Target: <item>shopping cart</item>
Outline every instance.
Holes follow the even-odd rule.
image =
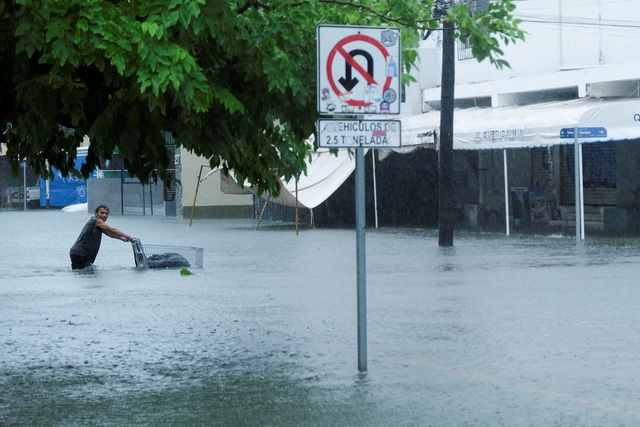
[[[143,245],[139,239],[132,239],[132,245],[135,263],[137,268],[173,268],[192,267],[203,268],[203,248],[181,246],[163,245]]]

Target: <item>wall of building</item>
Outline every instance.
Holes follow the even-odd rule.
[[[637,41],[640,37],[640,26],[630,18],[640,15],[640,2],[633,0],[610,2],[591,2],[586,4],[580,0],[540,0],[536,1],[515,1],[515,17],[522,20],[520,27],[527,33],[525,41],[504,46],[504,59],[510,63],[510,68],[498,69],[487,60],[480,62],[473,58],[456,61],[456,99],[467,98],[478,102],[485,96],[491,100],[490,106],[497,106],[557,100],[561,97],[581,97],[638,96],[638,89],[640,52],[637,48]],[[436,31],[422,44],[420,52],[421,63],[427,65],[429,76],[421,75],[421,81],[431,83],[422,85],[425,90],[423,109],[429,109],[429,103],[439,103],[441,75],[441,33]]]
[[[526,32],[525,41],[504,46],[504,58],[510,63],[511,68],[497,69],[487,60],[480,63],[475,59],[458,60],[456,64],[456,80],[460,83],[468,83],[532,76],[566,70],[578,69],[608,64],[614,64],[640,58],[640,53],[637,49],[637,41],[640,35],[640,27],[635,19],[640,13],[640,3],[635,0],[586,2],[582,0],[550,0],[522,1],[515,0],[515,17],[522,20],[520,27]],[[425,59],[440,57],[441,33],[435,31],[430,38],[423,43]]]
[[[123,184],[120,178],[97,178],[87,180],[87,196],[88,211],[92,213],[98,205],[105,205],[109,207],[112,214],[138,215],[154,215],[167,216],[165,213],[166,204],[164,200],[164,186],[161,184],[150,184],[143,187],[137,179],[127,178]]]
[[[379,227],[436,227],[438,219],[438,180],[437,151],[430,149],[421,148],[405,154],[393,153],[382,159],[376,153],[375,180],[372,155],[375,150],[370,150],[365,157],[365,197],[366,221],[368,227],[375,227],[377,217]],[[313,224],[318,227],[351,227],[355,225],[355,173],[351,175],[325,202],[313,209]]]
[[[220,188],[220,172],[215,172],[198,184],[198,180],[203,178],[212,170],[207,161],[203,157],[197,156],[181,148],[180,155],[180,161],[182,172],[180,177],[182,193],[183,218],[190,218],[193,211],[193,218],[251,218],[253,214],[253,200],[251,195],[224,194]]]
[[[617,159],[617,179],[618,183],[617,190],[617,206],[623,208],[640,209],[640,176],[638,173],[638,165],[640,165],[640,146],[639,141],[621,141],[616,143]]]
[[[636,234],[640,233],[640,175],[638,172],[638,166],[640,163],[640,141],[636,140],[634,141],[620,141],[615,144],[617,164],[617,186],[616,191],[617,205],[614,207],[606,207],[604,210],[604,226],[606,230],[623,233],[631,233]]]
[[[505,213],[504,150],[456,150],[454,154],[454,182],[456,206],[458,211],[458,215],[462,225],[479,226],[484,228],[499,227],[504,227]],[[535,151],[527,149],[511,149],[506,151],[508,174],[507,190],[510,196],[510,214],[512,221],[514,216],[522,215],[515,206],[516,202],[514,193],[528,193],[539,185],[534,178],[532,165]]]

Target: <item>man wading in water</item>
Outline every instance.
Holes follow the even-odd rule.
[[[133,238],[117,229],[104,224],[109,216],[109,208],[104,205],[100,205],[95,209],[95,215],[85,225],[78,238],[70,250],[70,254],[72,269],[82,269],[93,264],[100,248],[101,238],[103,233],[112,238],[121,240],[125,242],[131,242]]]

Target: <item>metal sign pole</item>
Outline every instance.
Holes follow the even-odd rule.
[[[509,211],[509,202],[508,179],[508,171],[507,152],[505,148],[503,151],[504,175],[504,179],[505,201],[506,231],[506,235],[509,236],[510,234]]]
[[[23,199],[24,211],[28,210],[27,209],[27,198],[26,200],[27,192],[27,187],[26,182],[27,184],[26,177],[26,161],[23,161],[21,164],[23,171]]]
[[[376,230],[378,227],[378,211],[377,194],[377,190],[376,167],[376,150],[372,150],[372,163],[373,185],[374,207],[374,212],[375,226]]]
[[[581,222],[582,216],[581,212],[582,206],[581,194],[582,196],[581,185],[581,171],[582,167],[579,142],[579,133],[578,128],[575,128],[574,133],[574,170],[575,192],[575,214],[576,236],[576,241],[582,241],[582,232],[581,234],[582,227]]]
[[[596,138],[602,141],[609,141],[607,129],[603,127],[577,127],[573,128],[562,128],[560,132],[560,138],[573,138],[574,142],[574,170],[575,192],[575,214],[576,236],[576,241],[580,242],[585,239],[584,210],[583,168],[582,150],[582,146],[580,142],[580,138]]]
[[[366,256],[365,233],[366,218],[365,213],[365,177],[364,148],[356,148],[356,214],[357,264],[357,307],[358,341],[358,368],[360,372],[367,371],[367,332],[366,309]]]
[[[580,235],[580,239],[583,240],[585,239],[585,219],[584,196],[584,182],[583,165],[582,144],[578,144],[579,163],[580,163],[579,173],[580,193],[580,204],[581,202],[580,211],[581,216],[580,221],[581,226]]]

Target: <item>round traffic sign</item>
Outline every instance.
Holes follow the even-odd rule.
[[[384,45],[377,40],[369,36],[361,34],[354,34],[341,39],[332,49],[329,53],[326,64],[326,71],[329,83],[334,93],[346,103],[356,107],[364,107],[374,104],[374,96],[355,98],[350,98],[352,91],[360,82],[359,76],[363,79],[368,87],[382,86],[382,93],[387,94],[394,76],[386,72],[390,59],[390,55]],[[375,57],[384,59],[384,81],[382,85],[376,79],[376,64]],[[344,59],[345,75],[339,77],[334,74],[335,61],[340,58]],[[357,55],[361,57],[368,63],[366,69],[356,59]]]

